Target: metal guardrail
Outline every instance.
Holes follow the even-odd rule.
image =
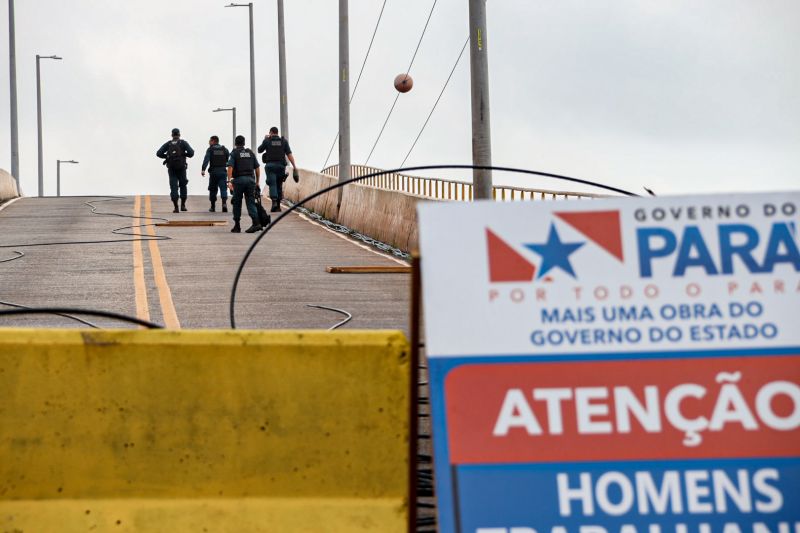
[[[457,201],[471,201],[473,197],[473,187],[471,183],[439,178],[429,178],[395,173],[391,173],[380,176],[368,178],[358,183],[362,185],[388,190],[397,191],[433,199]],[[504,201],[535,200],[584,199],[600,198],[607,195],[567,191],[559,191],[500,185],[495,185],[493,189],[494,200]],[[351,177],[361,177],[383,170],[378,168],[360,165],[351,165]],[[332,165],[322,170],[323,174],[338,178],[339,170],[338,165]]]

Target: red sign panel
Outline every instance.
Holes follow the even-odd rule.
[[[683,359],[464,365],[451,371],[445,381],[446,411],[451,464],[470,464],[714,458],[793,457],[800,449],[800,355]]]

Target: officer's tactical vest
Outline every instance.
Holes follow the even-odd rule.
[[[267,138],[267,146],[265,154],[265,162],[272,163],[285,163],[284,142],[283,137],[271,136]]]
[[[227,164],[228,159],[226,155],[226,151],[225,147],[220,145],[216,145],[211,148],[211,154],[210,163],[212,168],[224,168]]]
[[[255,155],[250,149],[244,148],[237,148],[233,150],[234,166],[233,168],[235,177],[246,176],[252,177],[256,166]]]

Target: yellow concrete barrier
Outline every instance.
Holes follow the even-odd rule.
[[[0,330],[0,530],[33,532],[114,531],[317,532],[406,531],[408,518],[409,346],[400,332],[263,332]]]

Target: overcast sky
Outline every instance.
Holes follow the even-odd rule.
[[[800,177],[800,3],[795,0],[647,0],[585,1],[490,0],[487,7],[494,163],[599,180],[639,192],[644,184],[663,194],[720,191],[797,189]],[[61,54],[63,61],[42,61],[46,194],[55,194],[56,159],[78,159],[81,165],[62,168],[63,194],[168,194],[167,173],[153,154],[176,126],[199,153],[190,164],[190,194],[206,194],[199,163],[211,133],[230,143],[230,113],[210,113],[215,107],[237,106],[239,132],[249,137],[249,64],[246,8],[224,9],[227,0],[16,0],[17,59],[22,187],[28,195],[37,193],[35,55]],[[330,0],[286,0],[286,12],[291,144],[300,167],[320,170],[337,130],[338,1]],[[386,168],[400,165],[442,86],[468,33],[467,0],[439,0],[412,72],[416,87],[402,97],[370,164]],[[364,162],[394,97],[393,77],[406,69],[433,0],[390,0],[352,109],[352,162]],[[469,60],[466,53],[408,165],[471,162]],[[275,0],[255,0],[258,136],[279,123]],[[352,77],[357,76],[382,0],[350,0]],[[7,11],[3,0],[0,18],[0,168],[10,167]],[[495,174],[495,182],[550,188],[572,188],[552,181]]]

